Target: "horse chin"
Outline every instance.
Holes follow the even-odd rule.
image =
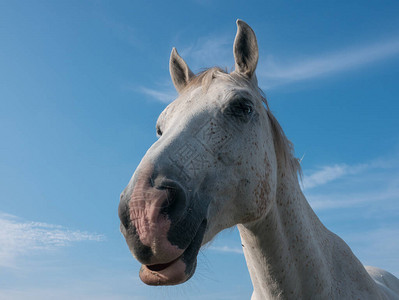
[[[194,268],[190,268],[191,272],[187,273],[187,267],[185,262],[179,257],[173,261],[166,264],[148,265],[142,265],[140,272],[140,278],[145,284],[150,285],[175,285],[183,283],[189,279],[194,273],[195,268],[196,264],[196,258],[193,266]]]

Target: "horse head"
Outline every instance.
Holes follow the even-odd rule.
[[[156,127],[159,138],[150,148],[141,161],[129,183],[121,195],[119,210],[121,230],[134,257],[141,263],[140,278],[148,285],[171,285],[186,282],[195,272],[198,250],[219,232],[236,224],[252,222],[265,215],[276,191],[277,158],[275,152],[274,127],[261,92],[258,87],[255,72],[258,60],[258,47],[254,32],[245,22],[238,20],[234,48],[235,69],[230,74],[218,68],[211,68],[195,76],[176,50],[172,50],[170,60],[170,75],[179,95],[160,115]]]

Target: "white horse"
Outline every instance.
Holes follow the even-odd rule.
[[[121,196],[119,211],[122,232],[132,253],[142,264],[140,277],[144,283],[151,285],[170,285],[183,283],[194,274],[199,249],[223,229],[238,225],[244,252],[254,289],[251,299],[399,299],[399,280],[388,272],[372,267],[364,267],[343,240],[325,228],[305,199],[298,182],[299,162],[293,155],[292,146],[269,109],[266,101],[258,87],[255,74],[258,58],[258,48],[255,34],[247,24],[237,20],[238,29],[234,43],[235,70],[229,74],[215,67],[194,75],[174,48],[171,53],[170,74],[180,96],[165,109],[159,118],[156,127],[159,138],[147,152]]]

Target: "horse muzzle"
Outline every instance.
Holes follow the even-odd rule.
[[[122,193],[118,211],[121,222],[121,231],[125,238],[131,252],[138,261],[143,264],[140,273],[140,277],[144,283],[151,285],[169,285],[181,283],[189,279],[195,271],[196,259],[206,227],[206,222],[204,218],[193,216],[191,198],[181,184],[164,176],[155,175],[152,165],[142,168],[133,182],[133,186],[126,190],[131,191]]]

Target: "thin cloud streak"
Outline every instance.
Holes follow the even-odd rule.
[[[209,246],[209,248],[207,249],[220,252],[232,253],[239,254],[243,254],[243,252],[242,248],[234,248],[227,246]]]
[[[257,70],[259,85],[267,89],[274,88],[287,84],[299,81],[335,75],[345,71],[354,70],[368,64],[373,63],[399,55],[399,38],[394,37],[390,40],[367,45],[360,47],[354,47],[332,51],[329,54],[319,55],[305,61],[299,61],[299,57],[292,64],[282,63],[285,58],[276,58],[272,55],[268,55],[266,60],[260,60]],[[197,71],[202,68],[209,67],[216,65],[223,66],[234,66],[233,59],[231,37],[226,35],[217,36],[211,35],[199,39],[190,45],[182,48],[180,54],[186,61],[192,70]],[[175,98],[176,94],[172,93],[170,89],[157,90],[144,87],[140,87],[139,92],[150,96],[163,103],[169,103]]]
[[[297,58],[295,63],[287,64],[281,63],[284,58],[276,58],[272,55],[260,55],[268,58],[265,60],[260,59],[257,71],[258,78],[261,83],[265,82],[266,86],[276,86],[302,80],[310,79],[333,74],[358,68],[365,65],[395,56],[399,54],[399,36],[392,39],[361,46],[343,48],[333,50],[329,53],[322,55],[317,55],[313,58],[303,61]],[[182,49],[181,54],[191,68],[195,70],[201,68],[217,65],[222,66],[234,66],[231,35],[218,35],[220,36],[211,35],[197,39],[197,41]],[[264,53],[267,53],[267,49],[260,50]]]
[[[193,71],[198,71],[208,67],[219,66],[223,68],[225,67],[234,65],[233,60],[233,42],[230,35],[220,35],[218,36],[212,35],[211,35],[197,39],[193,44],[182,48],[181,52],[179,52],[182,57]]]
[[[297,62],[290,65],[285,65],[278,62],[271,55],[266,61],[261,63],[257,72],[260,81],[268,87],[272,87],[297,81],[309,79],[336,74],[341,72],[355,69],[365,65],[395,56],[399,54],[399,37],[391,40],[361,47],[356,47],[341,50],[334,53],[322,55],[303,62]]]
[[[330,182],[340,178],[346,175],[353,175],[363,171],[368,168],[372,167],[372,164],[363,164],[354,166],[350,166],[345,164],[334,164],[336,165],[326,166],[322,167],[320,170],[314,172],[310,175],[305,175],[303,178],[303,189],[305,190],[309,189],[326,184]]]
[[[361,206],[367,204],[368,206],[379,205],[383,203],[394,210],[399,209],[395,203],[397,202],[399,193],[399,183],[398,179],[399,171],[399,166],[397,158],[383,160],[383,159],[374,160],[364,164],[352,165],[343,164],[326,166],[308,176],[304,176],[303,185],[309,201],[312,207],[316,210],[323,210]],[[307,191],[321,187],[317,193]],[[335,185],[338,188],[334,189]]]
[[[139,90],[140,92],[149,96],[163,103],[165,103],[167,104],[173,101],[177,96],[175,91],[170,89],[164,90],[159,89],[157,90],[144,87],[141,87]]]
[[[181,47],[181,49],[177,48],[180,54],[194,72],[198,72],[207,67],[211,67],[217,65],[223,67],[229,65],[231,65],[233,56],[232,51],[232,44],[231,37],[226,35],[220,36],[210,36],[212,35],[200,38],[190,45]],[[170,79],[167,80],[169,88],[161,87],[156,89],[140,86],[137,91],[163,103],[168,104],[174,100],[177,96]]]
[[[19,220],[14,216],[0,212],[0,267],[16,267],[16,259],[40,251],[48,251],[67,246],[74,242],[87,241],[103,241],[105,237],[99,234],[95,234],[77,230],[73,231],[61,226],[51,224],[36,222],[24,222]]]
[[[346,174],[348,170],[348,166],[346,165],[334,165],[330,166],[326,166],[321,169],[308,176],[304,176],[303,179],[303,188],[304,190],[308,189],[325,184],[336,179],[341,177]]]
[[[392,212],[395,209],[399,211],[397,204],[399,192],[399,188],[394,188],[384,191],[369,192],[351,193],[331,193],[327,195],[309,195],[307,198],[313,209],[317,210],[317,211],[333,209],[355,207],[367,205],[371,208],[370,204],[371,205],[376,205],[381,206],[381,211],[388,209]]]
[[[374,169],[378,169],[382,170],[387,169],[392,169],[396,168],[399,164],[398,159],[378,159],[370,161],[369,162],[355,165],[341,164],[336,164],[324,166],[313,172],[309,175],[304,175],[302,180],[303,190],[308,190],[313,188],[318,187],[336,180],[348,175],[354,175]],[[307,173],[306,171],[303,173]]]

